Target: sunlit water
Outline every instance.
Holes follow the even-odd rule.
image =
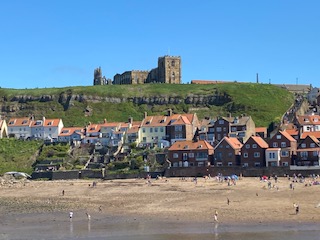
[[[320,224],[301,224],[297,223],[289,224],[265,224],[249,225],[245,224],[233,225],[222,223],[197,223],[169,222],[140,221],[136,219],[112,218],[114,217],[86,220],[88,219],[75,219],[45,218],[44,216],[32,215],[21,216],[19,215],[5,221],[2,221],[0,227],[0,240],[35,239],[35,240],[42,239],[50,240],[57,239],[93,239],[97,240],[104,239],[127,240],[125,239],[142,240],[147,239],[153,240],[176,239],[183,239],[187,240],[196,239],[229,240],[257,240],[277,239],[304,240],[320,240]]]

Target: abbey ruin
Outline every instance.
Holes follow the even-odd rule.
[[[106,79],[106,77],[102,76],[102,72],[101,67],[94,70],[94,76],[93,85],[97,85],[120,84],[135,84],[158,83],[181,84],[181,60],[180,56],[168,56],[158,57],[158,64],[157,68],[155,68],[149,71],[135,70],[130,71],[126,71],[121,74],[116,74],[113,78],[113,80],[109,79]]]

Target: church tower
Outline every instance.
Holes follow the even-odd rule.
[[[178,56],[165,56],[163,57],[159,57],[158,60],[158,81],[156,82],[163,83],[176,84],[180,84],[181,82],[181,58]]]
[[[101,67],[97,68],[94,71],[94,76],[93,85],[104,85],[105,83],[105,79],[106,78],[102,77],[102,74]]]

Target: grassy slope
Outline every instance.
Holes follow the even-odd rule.
[[[34,156],[37,151],[42,144],[42,142],[38,141],[24,141],[13,139],[0,139],[0,175],[8,171],[19,171],[26,172],[30,174],[33,171],[32,166],[35,160],[32,156]]]
[[[79,87],[54,88],[36,89],[0,89],[0,96],[4,96],[8,99],[18,95],[30,95],[34,96],[49,95],[54,95],[59,96],[59,94],[68,92],[73,94],[112,97],[138,97],[167,96],[184,98],[191,95],[212,95],[217,93],[230,95],[233,102],[220,106],[211,105],[201,106],[197,106],[185,104],[169,105],[136,105],[128,102],[124,103],[112,104],[105,102],[96,103],[92,102],[82,103],[74,101],[68,110],[64,111],[63,106],[56,101],[46,102],[29,102],[25,104],[25,109],[19,112],[19,116],[27,116],[34,113],[36,118],[40,118],[45,115],[47,118],[62,117],[65,126],[85,126],[89,121],[96,123],[101,122],[105,119],[110,122],[113,121],[127,121],[128,117],[132,116],[135,120],[142,120],[144,112],[148,112],[149,115],[164,114],[168,108],[172,108],[176,112],[180,113],[185,112],[196,112],[200,118],[207,116],[214,117],[221,115],[225,115],[230,112],[234,115],[239,115],[244,113],[252,116],[257,126],[268,126],[271,122],[279,120],[282,114],[286,111],[293,101],[293,95],[286,91],[275,86],[267,84],[237,83],[228,83],[230,84],[208,85],[194,85],[188,84],[174,85],[164,84],[130,85],[97,86]],[[92,108],[92,114],[89,116],[85,116],[85,111],[86,107]]]

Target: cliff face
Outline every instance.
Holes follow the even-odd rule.
[[[133,97],[123,98],[103,96],[85,95],[81,95],[62,93],[58,95],[42,95],[37,97],[29,95],[20,95],[12,97],[11,99],[3,98],[0,101],[0,107],[2,115],[11,115],[18,112],[22,110],[36,110],[36,105],[31,103],[45,103],[54,102],[58,103],[62,106],[64,110],[67,110],[74,105],[75,102],[90,104],[91,103],[100,103],[104,102],[113,104],[130,102],[136,105],[140,105],[144,104],[152,106],[155,105],[181,104],[185,104],[195,106],[217,105],[217,106],[225,104],[231,101],[230,96],[226,95],[190,95],[185,98],[168,96],[139,97]]]

